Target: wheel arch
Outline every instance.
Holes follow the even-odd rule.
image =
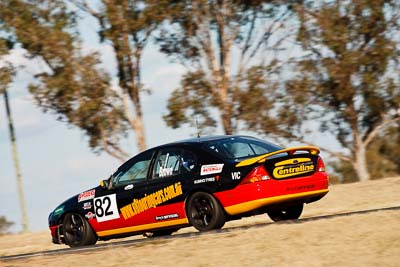
[[[184,201],[184,207],[186,218],[188,218],[187,213],[187,203],[191,196],[196,193],[198,192],[202,192],[210,194],[218,203],[222,209],[224,213],[225,216],[229,216],[229,215],[226,211],[224,206],[222,204],[218,197],[213,193],[213,191],[206,187],[200,187],[202,188],[197,188],[190,191],[186,194]]]
[[[88,219],[86,218],[84,213],[80,210],[76,208],[70,208],[72,209],[65,210],[61,215],[58,220],[59,225],[61,229],[59,230],[64,230],[63,227],[63,222],[66,215],[71,213],[75,213],[80,214],[83,218],[85,220],[89,223],[88,224],[98,239],[100,237],[97,234],[97,233]]]

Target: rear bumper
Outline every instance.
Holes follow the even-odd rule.
[[[282,203],[295,202],[300,202],[307,203],[312,202],[321,198],[328,193],[328,177],[326,173],[315,173],[314,175],[305,177],[282,180],[271,179],[266,181],[240,185],[231,190],[216,193],[215,195],[229,215],[236,215],[253,211],[265,207]]]

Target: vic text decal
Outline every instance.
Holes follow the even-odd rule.
[[[231,173],[232,179],[233,180],[239,180],[241,177],[241,173],[239,172],[233,172]]]
[[[119,218],[119,214],[116,201],[116,194],[110,194],[112,195],[108,195],[101,197],[95,198],[94,201],[94,208],[98,223],[99,222],[101,222]]]
[[[165,188],[155,192],[151,194],[140,199],[134,199],[132,203],[121,208],[121,212],[125,220],[130,218],[151,208],[159,205],[165,202],[182,194],[182,187],[180,182],[179,182]]]

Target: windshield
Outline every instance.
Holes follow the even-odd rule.
[[[232,137],[224,139],[210,141],[205,144],[206,149],[210,150],[216,153],[224,158],[233,159],[241,159],[251,157],[268,153],[282,149],[282,148],[278,146],[265,141],[253,138],[239,137]]]

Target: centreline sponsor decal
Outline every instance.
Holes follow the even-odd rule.
[[[78,198],[78,202],[80,202],[88,200],[93,199],[95,195],[95,190],[93,190],[95,189],[84,192],[80,194],[79,194]]]
[[[182,189],[181,183],[178,182],[174,184],[162,189],[155,192],[140,199],[134,199],[132,203],[125,206],[120,209],[123,216],[125,220],[130,218],[151,208],[159,205],[171,199],[183,194]]]
[[[209,177],[207,178],[206,178],[194,180],[194,184],[204,183],[209,182],[214,182],[216,180],[215,177]]]
[[[205,175],[221,173],[223,168],[224,164],[213,164],[209,165],[202,165],[201,168],[201,175]]]
[[[159,220],[165,220],[170,219],[177,218],[179,217],[177,213],[173,213],[175,214],[169,214],[165,215],[157,216],[154,218],[158,221]]]
[[[304,160],[306,159],[292,159],[294,160],[290,160],[291,165],[282,166],[282,164],[287,163],[289,163],[289,161],[279,162],[274,165],[277,166],[273,171],[273,176],[278,179],[283,178],[285,178],[302,174],[314,171],[314,167],[313,163],[310,159]]]

